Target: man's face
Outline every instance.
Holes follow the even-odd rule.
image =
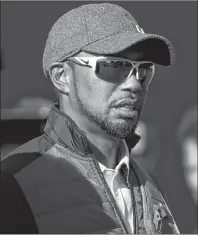
[[[74,69],[73,90],[70,94],[74,97],[69,100],[73,100],[79,109],[80,113],[79,118],[82,116],[86,118],[109,135],[116,138],[124,138],[130,135],[134,132],[136,127],[145,102],[146,97],[148,88],[146,87],[142,88],[139,82],[133,74],[127,79],[119,83],[102,79],[97,76],[92,68],[76,65]],[[129,51],[125,51],[115,56],[135,61],[137,60],[141,60],[141,53]],[[82,52],[78,56],[92,57],[93,55]],[[131,108],[126,108],[129,102]],[[119,103],[123,101],[125,103]]]

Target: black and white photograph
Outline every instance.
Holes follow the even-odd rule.
[[[1,117],[0,121],[1,133],[1,178],[0,209],[1,217],[0,234],[197,234],[197,74],[197,1],[113,1],[1,1],[1,46],[0,50],[1,90]]]

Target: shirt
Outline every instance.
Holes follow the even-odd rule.
[[[119,158],[120,160],[118,164],[115,169],[110,169],[105,166],[101,163],[99,161],[99,164],[100,168],[103,173],[105,179],[114,197],[123,217],[129,233],[134,234],[133,215],[132,199],[130,189],[128,188],[123,175],[121,172],[121,167],[126,164],[127,170],[127,174],[129,171],[129,154],[127,146],[124,140],[123,139],[123,144],[121,148],[121,155]]]

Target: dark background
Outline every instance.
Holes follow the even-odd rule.
[[[170,206],[181,233],[192,233],[197,226],[197,209],[184,182],[183,171],[181,164],[180,154],[175,136],[176,129],[183,113],[189,107],[197,102],[197,2],[122,2],[113,2],[122,6],[126,9],[131,12],[145,32],[156,33],[160,34],[168,38],[173,44],[176,50],[177,60],[174,66],[168,68],[158,66],[155,77],[150,87],[149,93],[142,120],[152,120],[153,123],[160,127],[162,137],[162,144],[160,158],[155,170],[168,196]],[[55,96],[50,81],[45,78],[42,69],[42,56],[48,32],[57,18],[58,18],[67,11],[84,3],[75,1],[76,2],[2,2],[1,11],[1,50],[2,48],[3,69],[1,73],[1,108],[12,108],[21,97],[43,97],[54,100]]]

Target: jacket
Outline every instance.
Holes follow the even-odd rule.
[[[85,133],[81,131],[69,116],[61,112],[55,104],[51,110],[45,128],[44,133],[40,136],[19,147],[8,155],[1,163],[1,233],[88,233],[86,234],[95,233],[128,233],[127,228],[113,196],[106,182],[95,157],[89,147],[89,142],[86,137]],[[126,169],[123,165],[122,171],[127,185],[131,191],[133,206],[135,233],[149,234],[164,233],[179,233],[177,226],[171,213],[164,196],[151,176],[130,156],[130,167],[129,174],[126,174]],[[139,140],[139,136],[135,135],[125,140],[130,151]]]

